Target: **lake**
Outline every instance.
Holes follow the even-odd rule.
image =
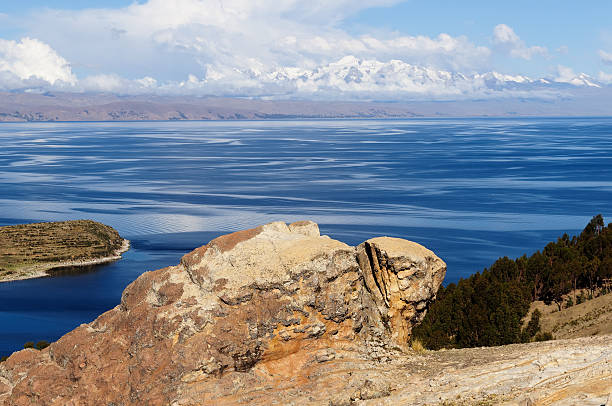
[[[374,236],[385,235],[411,239],[433,250],[448,263],[447,284],[480,270],[501,256],[516,257],[539,249],[565,232],[578,233],[595,214],[602,213],[608,222],[612,219],[612,118],[453,119],[281,121],[88,123],[38,123],[0,124],[0,225],[88,218],[113,226],[133,244],[121,261],[98,267],[91,272],[0,284],[0,356],[21,348],[25,341],[54,340],[80,324],[88,322],[118,304],[123,288],[143,272],[178,263],[181,256],[219,235],[277,220],[289,222],[308,218],[319,223],[322,233],[354,245]]]

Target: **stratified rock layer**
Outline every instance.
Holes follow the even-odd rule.
[[[353,383],[344,379],[328,382],[325,388],[317,386],[318,377],[331,374],[326,365],[351,367],[352,362],[382,363],[400,355],[408,340],[413,323],[421,320],[441,283],[446,270],[445,263],[424,247],[408,241],[383,237],[369,240],[356,248],[319,234],[318,225],[309,221],[288,225],[278,222],[220,237],[184,256],[179,265],[144,274],[127,287],[118,306],[87,325],[82,325],[43,351],[25,350],[15,354],[0,366],[0,405],[165,405],[307,403],[325,402]],[[360,398],[364,399],[390,391],[384,384],[370,382],[361,389]]]
[[[379,237],[367,241],[357,247],[358,261],[361,268],[367,290],[371,293],[380,314],[395,343],[401,345],[408,342],[411,335],[412,326],[423,320],[429,303],[435,298],[436,293],[444,278],[446,267],[445,263],[431,251],[416,243],[397,238]]]

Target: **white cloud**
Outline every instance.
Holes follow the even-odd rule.
[[[604,83],[608,84],[612,84],[612,73],[607,73],[600,71],[598,75],[598,80]]]
[[[99,74],[87,76],[80,80],[72,89],[73,91],[86,92],[99,92],[125,94],[141,94],[161,92],[162,87],[157,80],[151,77],[146,77],[130,80],[115,74]]]
[[[94,75],[86,77],[79,82],[79,87],[85,91],[98,92],[129,92],[130,87],[133,87],[132,82],[121,77],[115,74],[101,74],[99,75]]]
[[[608,64],[612,64],[612,53],[603,51],[604,50],[599,50],[599,55],[602,62]]]
[[[558,65],[557,70],[557,76],[553,81],[560,83],[565,83],[577,86],[597,87],[601,87],[599,84],[595,83],[593,79],[584,73],[576,74],[573,69],[562,65]]]
[[[29,30],[38,38],[44,38],[77,66],[93,66],[97,74],[113,72],[132,77],[151,76],[159,80],[174,80],[193,72],[204,75],[212,68],[218,70],[229,68],[244,70],[255,66],[261,70],[273,71],[280,67],[310,68],[331,62],[346,55],[383,60],[400,59],[408,63],[428,65],[446,69],[479,69],[487,66],[490,50],[472,43],[466,38],[441,34],[433,38],[425,36],[404,36],[394,33],[354,36],[339,28],[339,22],[351,14],[370,7],[392,5],[401,0],[315,0],[308,2],[293,0],[150,0],[145,3],[136,3],[121,9],[103,9],[72,11],[46,10],[33,15]]]
[[[161,82],[149,76],[131,80],[116,74],[98,74],[86,76],[78,80],[70,71],[70,82],[43,75],[33,76],[25,74],[20,77],[7,70],[0,71],[0,88],[9,89],[27,88],[85,92],[108,92],[126,94],[205,95],[243,96],[282,98],[292,97],[312,99],[378,99],[397,100],[418,98],[445,99],[464,99],[476,97],[551,97],[551,92],[541,87],[541,81],[535,81],[527,77],[505,75],[494,72],[483,74],[467,74],[424,66],[413,65],[398,59],[392,59],[386,62],[373,58],[361,58],[349,55],[328,63],[317,64],[311,67],[279,66],[272,69],[256,59],[246,59],[244,67],[219,64],[204,64],[204,72],[188,74],[186,80]],[[581,86],[587,84],[583,76],[575,74],[571,69],[560,66],[557,81]],[[424,40],[436,48],[446,45],[449,51],[455,46],[445,35],[435,40]],[[43,44],[52,55],[58,55],[51,48]],[[63,66],[69,66],[63,58],[59,57]],[[409,47],[415,43],[411,42],[403,45]],[[375,39],[367,39],[363,42],[369,42]],[[412,47],[420,49],[420,45]]]
[[[280,47],[290,46],[296,51],[306,55],[319,55],[322,61],[328,62],[341,55],[355,55],[362,58],[375,58],[381,60],[399,59],[406,62],[451,69],[471,69],[484,66],[490,54],[490,49],[472,43],[465,37],[455,37],[442,33],[436,37],[418,36],[397,36],[385,38],[378,38],[368,35],[357,37],[349,37],[345,35],[340,35],[324,38],[319,36],[298,38],[292,36],[286,39],[276,50],[280,52]]]
[[[552,97],[555,93],[538,87],[540,83],[523,76],[510,76],[493,72],[484,74],[464,74],[412,65],[399,60],[384,62],[373,59],[360,59],[353,56],[347,56],[333,62],[310,69],[290,67],[268,72],[251,69],[246,70],[232,69],[218,71],[213,69],[206,77],[199,77],[193,74],[188,75],[187,79],[179,82],[168,82],[157,85],[154,92],[165,94],[188,94],[197,95],[220,94],[232,96],[264,96],[274,98],[296,97],[307,99],[391,99],[397,100],[419,98],[442,99],[466,99],[476,97]],[[110,80],[114,87],[120,86],[134,93],[150,92],[135,82],[123,83]],[[533,84],[537,88],[530,88]]]
[[[0,73],[3,73],[4,79],[0,84],[10,88],[18,88],[24,85],[31,84],[37,81],[43,81],[53,85],[62,83],[72,85],[76,83],[76,77],[72,72],[70,64],[61,56],[47,44],[39,40],[25,37],[18,42],[0,39]]]
[[[493,43],[501,49],[509,53],[513,57],[528,60],[537,55],[546,56],[548,52],[547,48],[540,46],[534,46],[528,47],[522,39],[516,34],[512,28],[505,24],[499,24],[494,28],[493,35]]]
[[[555,79],[555,81],[563,83],[567,83],[574,79],[576,76],[576,74],[572,68],[561,65],[557,65],[557,76]]]
[[[429,97],[482,97],[505,94],[526,94],[528,85],[536,82],[521,76],[513,77],[496,73],[478,74],[489,69],[490,48],[472,43],[467,37],[442,33],[434,37],[401,35],[397,33],[382,32],[354,35],[340,28],[339,22],[351,14],[370,7],[392,5],[401,0],[315,0],[308,2],[293,0],[150,0],[119,9],[94,9],[75,11],[46,9],[30,17],[30,32],[47,43],[27,38],[20,42],[4,41],[16,49],[20,43],[30,50],[31,57],[10,57],[21,64],[0,70],[0,88],[45,88],[78,91],[114,92],[129,94],[147,93],[233,96],[341,98],[375,98],[400,99],[417,95]],[[493,44],[513,56],[525,59],[548,54],[545,48],[536,46],[528,47],[509,26],[501,24],[495,27]],[[78,81],[68,61],[79,71]]]

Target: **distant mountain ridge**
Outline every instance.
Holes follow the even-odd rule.
[[[608,88],[608,92],[612,92],[610,81],[603,77],[599,80],[583,73],[576,74],[570,69],[561,69],[556,77],[532,78],[527,76],[503,74],[495,71],[467,73],[453,70],[440,69],[425,65],[412,64],[396,59],[385,61],[358,58],[350,55],[336,61],[307,68],[290,66],[266,67],[255,64],[244,67],[217,65],[206,65],[202,78],[190,74],[187,81],[172,84],[180,88],[179,94],[206,94],[276,98],[294,97],[304,100],[391,100],[396,101],[441,100],[472,100],[482,98],[509,98],[550,99],[583,87],[603,89]],[[154,87],[142,88],[143,83],[139,82],[127,93],[169,92],[171,88],[153,81]]]
[[[585,87],[604,88],[608,85],[584,73],[567,77],[534,79],[523,75],[510,75],[493,72],[467,74],[436,69],[424,66],[413,65],[399,60],[391,60],[387,62],[360,59],[353,56],[347,56],[335,62],[312,69],[282,68],[270,73],[261,72],[252,69],[238,72],[244,77],[262,82],[277,82],[296,86],[298,94],[326,94],[326,90],[333,92],[341,91],[361,95],[392,95],[422,95],[427,97],[458,98],[474,98],[488,96],[508,97],[513,95],[495,94],[504,91],[517,90],[533,92],[538,91],[565,90],[572,87]],[[214,77],[228,77],[230,72],[208,72]],[[542,97],[536,93],[531,97]]]
[[[400,61],[379,62],[347,57],[337,62],[311,70],[285,68],[269,73],[253,70],[235,73],[260,81],[278,84],[279,89],[285,87],[295,89],[302,98],[285,99],[281,96],[268,98],[230,97],[208,97],[148,94],[120,95],[105,93],[83,93],[51,92],[33,89],[0,93],[0,122],[39,121],[128,121],[159,120],[233,120],[362,118],[556,116],[612,116],[612,87],[584,74],[557,79],[533,79],[526,76],[505,75],[495,72],[467,75],[411,65]],[[224,73],[209,71],[206,76],[224,78]],[[398,95],[405,95],[401,102],[397,100]],[[344,99],[337,99],[339,90]],[[197,78],[192,78],[197,87]]]
[[[495,71],[469,73],[413,64],[396,59],[384,61],[346,56],[333,62],[308,67],[282,66],[269,67],[259,64],[251,64],[240,67],[225,65],[205,65],[200,77],[192,74],[184,81],[159,82],[151,77],[133,80],[104,75],[73,83],[49,83],[34,80],[22,83],[19,87],[0,87],[0,117],[0,121],[103,121],[269,119],[314,118],[398,118],[421,117],[552,116],[612,116],[612,84],[604,73],[598,79],[583,73],[574,73],[571,69],[560,67],[557,76],[538,78],[500,73]]]

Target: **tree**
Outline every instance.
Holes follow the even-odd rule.
[[[565,234],[553,242],[547,244],[543,251],[538,251],[529,257],[525,255],[515,260],[506,257],[498,259],[491,267],[440,290],[437,302],[432,305],[422,323],[412,331],[430,349],[498,345],[530,339],[548,339],[552,337],[549,333],[537,333],[540,315],[534,314],[527,327],[521,331],[522,320],[526,316],[531,301],[542,300],[548,304],[555,302],[561,311],[563,303],[579,304],[585,300],[583,289],[588,289],[591,296],[600,288],[605,289],[605,284],[612,276],[612,223],[605,228],[602,215],[594,216],[578,237]],[[575,299],[565,302],[564,297],[573,290]],[[581,291],[580,296],[576,297],[576,291]]]
[[[39,350],[41,350],[49,346],[50,344],[49,342],[45,340],[41,340],[36,343],[36,348]]]
[[[541,312],[537,309],[535,309],[528,324],[522,332],[521,337],[523,342],[529,342],[540,330],[540,324]]]
[[[604,227],[604,220],[601,214],[597,214],[599,215],[594,216],[581,233],[580,238],[588,239],[589,238],[600,234]]]

